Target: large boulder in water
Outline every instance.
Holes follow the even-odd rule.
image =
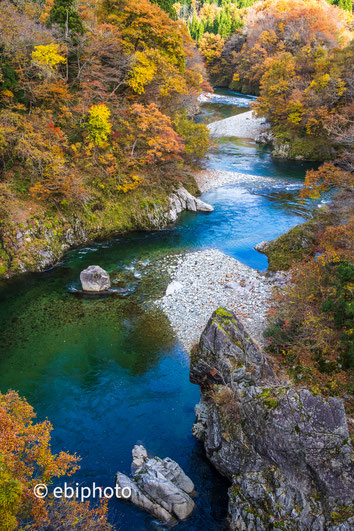
[[[157,457],[149,458],[144,447],[140,445],[133,448],[133,464],[132,469],[134,472],[132,479],[118,471],[116,478],[116,485],[120,488],[129,487],[131,491],[130,501],[139,507],[151,513],[160,520],[167,523],[173,523],[177,520],[183,520],[191,514],[195,506],[194,502],[190,495],[194,490],[194,484],[177,463],[169,458],[161,459]]]
[[[110,278],[108,273],[103,269],[99,266],[95,265],[91,265],[86,269],[82,271],[80,275],[80,279],[82,286],[82,290],[89,292],[100,292],[108,290],[111,286]]]

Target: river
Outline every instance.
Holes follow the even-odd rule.
[[[246,175],[244,181],[212,190],[202,195],[202,199],[216,208],[212,214],[184,213],[173,228],[151,233],[138,233],[70,251],[59,266],[40,274],[26,275],[2,285],[0,314],[2,326],[0,358],[0,390],[15,389],[33,405],[39,420],[49,418],[53,425],[52,447],[54,451],[64,450],[81,455],[81,469],[69,480],[85,485],[113,486],[116,471],[130,473],[131,449],[138,441],[143,442],[150,454],[175,459],[193,480],[199,493],[193,515],[177,527],[182,530],[219,530],[224,528],[227,508],[227,482],[213,470],[190,431],[195,417],[193,409],[199,398],[199,389],[189,382],[189,357],[176,339],[165,315],[151,309],[151,301],[162,294],[168,280],[159,275],[156,259],[171,253],[215,247],[250,266],[263,270],[267,267],[267,258],[252,249],[256,243],[276,237],[304,219],[308,209],[298,201],[298,191],[308,166],[304,163],[272,160],[268,149],[256,145],[251,139],[221,138],[214,144],[204,162],[205,168],[241,172]],[[80,299],[68,292],[78,285],[79,271],[91,264],[99,264],[134,289],[134,294],[127,298]],[[218,89],[210,102],[202,105],[201,121],[208,122],[249,110],[249,98]],[[126,503],[111,499],[109,506],[110,521],[123,531],[156,529],[160,525],[149,515]]]

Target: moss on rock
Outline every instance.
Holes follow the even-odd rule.
[[[295,227],[275,240],[269,242],[264,252],[268,258],[270,271],[276,271],[280,270],[284,271],[288,270],[296,263],[301,261],[314,254],[314,246],[316,239],[316,235],[323,226],[327,225],[330,219],[331,215],[327,209],[323,208],[316,212],[313,218],[306,222]]]

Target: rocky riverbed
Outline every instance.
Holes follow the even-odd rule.
[[[159,300],[154,303],[167,314],[171,324],[183,346],[189,351],[199,340],[200,336],[212,312],[219,306],[226,306],[238,316],[251,336],[259,343],[263,344],[263,334],[266,324],[266,313],[269,308],[273,287],[285,284],[286,280],[283,274],[276,274],[260,273],[216,249],[211,249],[172,257],[168,256],[163,259],[161,265],[161,270],[167,271],[171,279],[165,295]]]
[[[208,125],[211,136],[216,137],[229,137],[233,136],[241,138],[254,138],[269,127],[265,119],[255,117],[253,111],[249,111],[225,119],[216,121]]]
[[[276,182],[276,179],[271,177],[254,175],[237,172],[213,170],[202,170],[195,175],[195,179],[201,192],[205,192],[218,187],[230,184],[249,182],[256,183],[254,184]]]

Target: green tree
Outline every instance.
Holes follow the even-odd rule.
[[[199,39],[198,38],[199,32],[199,26],[200,24],[195,11],[194,11],[191,24],[189,25],[189,29],[191,37],[195,40]]]
[[[219,14],[215,17],[214,24],[214,28],[213,32],[215,35],[219,34],[220,20],[220,16]]]
[[[151,0],[152,2],[158,5],[167,13],[173,18],[175,18],[175,12],[173,7],[174,1],[172,0]]]
[[[207,21],[207,23],[206,27],[205,32],[210,33],[214,33],[214,22],[212,18],[210,16]]]
[[[74,0],[55,0],[49,16],[49,24],[58,24],[65,30],[66,34],[69,30],[75,33],[82,34],[84,33],[84,28],[80,17],[78,13],[74,7]]]
[[[203,35],[205,33],[206,27],[206,23],[204,19],[203,18],[200,22],[198,30],[197,40],[199,41],[199,40]]]
[[[341,9],[351,12],[352,10],[352,0],[339,0],[338,5]]]

